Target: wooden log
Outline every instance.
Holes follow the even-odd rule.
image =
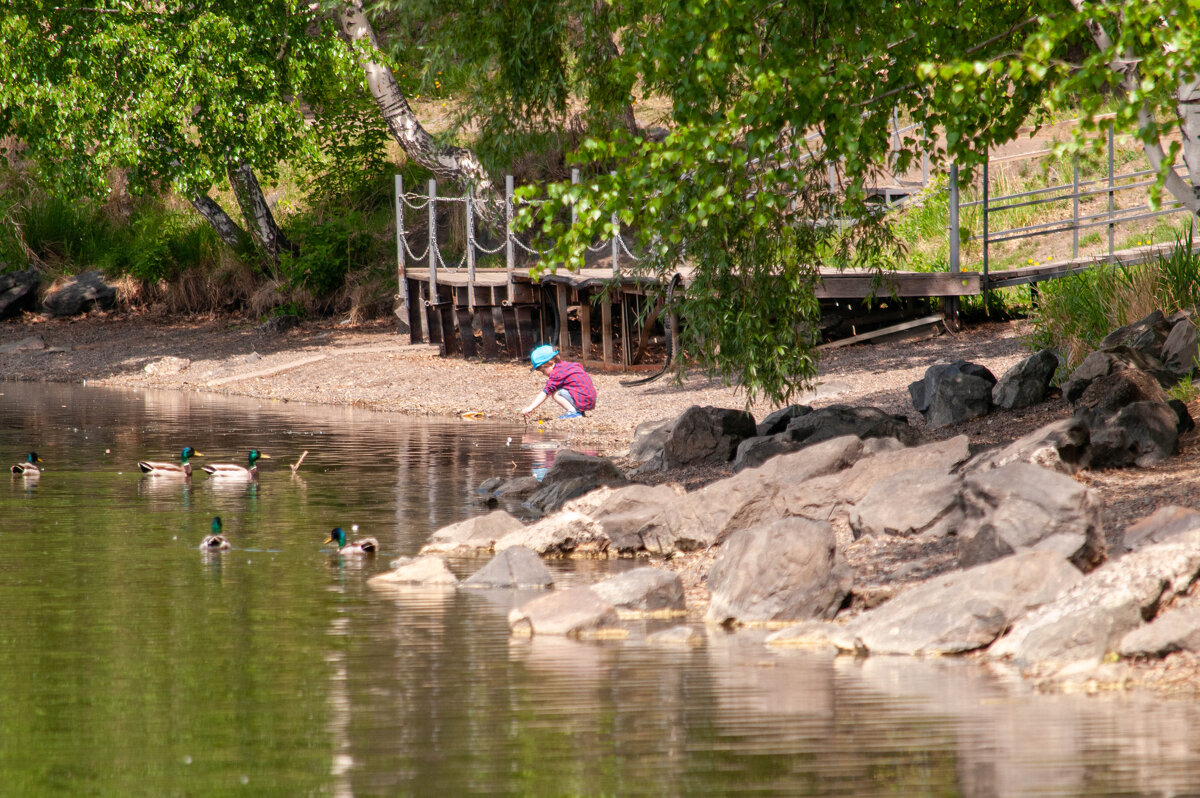
[[[581,360],[588,360],[591,356],[592,343],[591,328],[591,293],[585,289],[579,289],[579,317],[581,328],[580,344]]]
[[[558,284],[556,288],[557,311],[559,323],[558,350],[565,359],[570,347],[570,340],[568,320],[568,310],[569,288],[564,284]]]
[[[604,363],[609,365],[613,364],[613,340],[612,317],[612,303],[610,297],[604,296],[601,310],[602,316],[602,351]]]
[[[499,309],[502,319],[502,324],[504,335],[505,351],[509,358],[518,358],[522,356],[524,350],[522,346],[521,337],[518,325],[516,308],[506,305]]]
[[[492,307],[476,304],[475,309],[476,316],[479,320],[481,335],[480,347],[482,351],[482,355],[485,360],[498,360],[499,352],[496,337],[495,326]]]
[[[477,348],[473,328],[473,313],[469,307],[457,306],[454,309],[462,354],[467,358],[473,358],[477,356]]]
[[[519,333],[521,351],[519,357],[526,357],[537,343],[536,331],[537,327],[534,317],[534,307],[530,305],[520,305],[515,308]]]
[[[409,299],[407,308],[411,343],[420,343],[428,339],[427,326],[421,309],[422,305],[420,284],[415,280],[407,279],[407,295]]]

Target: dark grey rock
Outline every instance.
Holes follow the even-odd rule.
[[[629,461],[639,464],[645,464],[657,459],[652,469],[647,470],[662,470],[662,452],[676,420],[675,418],[641,423],[636,427],[628,456]]]
[[[1200,354],[1200,341],[1198,341],[1196,326],[1190,318],[1183,318],[1174,323],[1162,347],[1161,358],[1164,368],[1180,377],[1189,376],[1195,372]]]
[[[1155,310],[1143,318],[1133,323],[1119,328],[1108,334],[1100,343],[1099,350],[1119,346],[1125,346],[1144,353],[1152,357],[1159,358],[1164,343],[1171,329],[1162,311]]]
[[[987,414],[992,409],[992,391],[996,378],[983,366],[962,361],[949,364],[941,364],[929,367],[922,380],[909,384],[909,390],[915,409],[924,416],[928,425],[935,428],[961,423]]]
[[[1008,409],[1015,409],[1027,407],[1041,402],[1047,397],[1050,385],[1059,364],[1059,358],[1052,349],[1043,349],[1019,362],[1006,372],[992,389],[992,397],[994,405]]]
[[[9,272],[0,274],[0,319],[14,316],[24,310],[32,310],[36,307],[37,291],[40,284],[40,276],[37,271],[31,268],[23,271]]]
[[[429,540],[420,550],[420,554],[439,553],[470,554],[493,549],[497,540],[514,531],[523,528],[522,522],[502,509],[488,514],[471,518],[439,529],[432,533]]]
[[[1093,352],[1072,372],[1067,382],[1063,384],[1063,397],[1073,404],[1077,402],[1091,382],[1103,376],[1128,369],[1136,369],[1150,374],[1162,385],[1174,385],[1175,377],[1165,370],[1158,359],[1128,347],[1120,346]]]
[[[546,565],[536,553],[527,548],[516,546],[501,551],[481,569],[461,583],[461,587],[480,588],[549,588],[553,586],[554,580]]]
[[[785,518],[771,523],[735,532],[726,540],[708,576],[708,587],[712,594],[707,619],[719,623],[761,623],[833,617],[848,595],[853,582],[853,571],[840,554],[832,527],[827,523],[801,518]]]
[[[757,426],[757,436],[761,437],[774,435],[784,431],[790,422],[795,418],[811,413],[813,409],[809,406],[803,405],[791,405],[772,412],[765,417]]]
[[[913,445],[920,440],[919,432],[911,426],[905,416],[889,414],[876,407],[858,407],[839,404],[834,404],[793,418],[787,425],[785,432],[793,440],[807,446],[847,435],[853,435],[864,440],[871,438],[894,438],[907,445]]]
[[[665,467],[671,468],[710,464],[723,464],[733,460],[740,442],[757,434],[757,429],[751,414],[743,410],[693,406],[684,412],[675,422],[663,448],[663,460]]]
[[[549,513],[559,508],[567,501],[602,486],[618,486],[628,484],[628,480],[620,469],[607,458],[584,454],[570,450],[558,452],[553,464],[541,480],[540,487],[530,495],[524,504],[527,508],[543,513]]]
[[[1126,467],[1132,465],[1144,467],[1160,462],[1176,453],[1181,420],[1176,408],[1163,401],[1140,401],[1129,404],[1114,414],[1097,411],[1079,413],[1079,417],[1087,421],[1091,428],[1091,442],[1088,453],[1088,467],[1094,469]]]
[[[987,470],[1018,462],[1025,462],[1071,475],[1086,465],[1091,437],[1089,426],[1082,418],[1073,417],[1048,424],[1018,439],[1005,447],[984,451],[972,458],[963,468],[964,473]]]
[[[1137,402],[1150,401],[1166,403],[1169,397],[1154,376],[1139,369],[1129,368],[1101,376],[1090,382],[1075,401],[1076,407],[1106,412],[1117,412],[1126,406]]]
[[[642,616],[665,616],[683,614],[686,608],[682,582],[677,573],[651,567],[643,567],[630,570],[591,586],[600,598],[616,608],[619,615]]]
[[[972,473],[965,477],[962,498],[965,517],[958,531],[959,564],[966,568],[1026,549],[1053,550],[1083,571],[1090,571],[1106,559],[1107,548],[1101,516],[1101,501],[1097,494],[1065,475],[1019,461],[993,470]]]
[[[116,288],[105,280],[101,272],[93,270],[81,273],[71,278],[61,286],[47,294],[43,300],[43,310],[53,317],[73,316],[93,308],[104,309],[112,308],[116,301]]]
[[[792,452],[804,448],[807,444],[793,440],[788,432],[781,432],[773,435],[755,437],[744,440],[739,444],[733,463],[733,471],[738,472],[747,468],[756,468],[775,456]]]

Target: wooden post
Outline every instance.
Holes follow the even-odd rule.
[[[468,279],[468,308],[473,312],[475,308],[475,282],[476,274],[474,228],[473,197],[473,192],[468,188],[465,199],[466,211],[466,236]]]
[[[511,306],[514,295],[514,281],[515,253],[512,228],[513,210],[514,179],[512,175],[506,175],[505,182],[505,208],[506,220],[505,225],[507,294],[504,303]]]
[[[446,338],[453,336],[453,328],[446,329],[443,324],[443,318],[438,307],[440,297],[437,282],[437,232],[436,201],[437,185],[435,179],[429,179],[428,184],[428,268],[429,272],[428,293],[426,303],[428,325],[430,341],[442,344],[442,353],[447,354]]]
[[[558,348],[565,359],[570,346],[570,339],[568,321],[569,286],[561,283],[556,286],[557,310],[559,322]]]
[[[602,345],[603,359],[605,364],[613,364],[613,358],[612,296],[605,294],[603,298],[601,309],[602,319]]]
[[[586,360],[591,354],[591,311],[590,294],[587,289],[580,287],[578,291],[579,303],[579,317],[581,328],[581,338],[580,342],[581,354],[581,360]]]
[[[949,272],[954,273],[960,273],[960,266],[959,188],[958,173],[958,166],[953,162],[950,166],[949,187]],[[947,327],[952,330],[958,330],[958,297],[946,297],[945,302],[945,312]]]
[[[407,325],[411,343],[414,332],[411,322],[411,303],[408,282],[406,278],[406,246],[404,224],[403,180],[401,175],[397,174],[394,178],[394,187],[396,207],[397,242],[397,267],[398,295],[401,305],[395,312],[399,319],[398,333],[403,334]],[[419,333],[414,333],[418,336],[419,341]]]

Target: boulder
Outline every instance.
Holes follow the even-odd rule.
[[[526,548],[517,546],[505,549],[499,553],[481,569],[462,582],[462,587],[475,588],[548,588],[553,586],[554,580],[545,564],[537,554]]]
[[[1173,324],[1161,350],[1161,360],[1165,369],[1181,378],[1190,376],[1195,372],[1200,354],[1200,341],[1198,341],[1196,326],[1190,318],[1181,318]]]
[[[1075,404],[1088,386],[1097,378],[1128,369],[1137,369],[1147,373],[1159,380],[1160,384],[1173,384],[1174,378],[1167,375],[1160,361],[1137,350],[1122,346],[1091,352],[1073,372],[1063,387],[1063,396],[1069,402]]]
[[[1152,401],[1167,403],[1168,396],[1154,376],[1142,370],[1130,368],[1101,376],[1090,382],[1074,403],[1078,409],[1082,408],[1101,412],[1114,413],[1135,402]]]
[[[602,600],[589,586],[579,586],[565,591],[554,591],[534,599],[509,613],[508,620],[511,633],[518,635],[557,635],[577,637],[585,637],[604,634],[608,630],[619,628],[619,619],[615,608]]]
[[[1116,468],[1134,465],[1145,467],[1165,460],[1177,451],[1180,417],[1175,407],[1163,401],[1137,401],[1126,406],[1113,415],[1095,411],[1079,413],[1092,426],[1087,465],[1093,469]]]
[[[495,541],[494,547],[497,553],[516,546],[525,547],[541,555],[550,556],[591,555],[604,555],[609,551],[610,542],[601,525],[590,517],[578,512],[564,510],[546,517],[527,527],[521,527]]]
[[[393,569],[373,577],[367,581],[373,585],[398,585],[403,584],[437,586],[454,586],[458,581],[442,558],[434,556],[424,556],[414,559],[405,558],[397,561]]]
[[[862,441],[851,435],[817,444],[797,453],[776,457],[757,469],[749,469],[679,497],[668,504],[660,515],[637,531],[644,548],[653,552],[688,551],[713,545],[735,531],[782,517],[786,513],[774,500],[785,486],[796,486],[811,478],[833,473],[846,468],[856,461],[863,448]]]
[[[101,272],[93,270],[75,275],[62,285],[50,291],[43,299],[43,310],[53,317],[73,316],[93,308],[106,309],[111,308],[116,303],[116,288],[105,280]]]
[[[849,523],[855,539],[864,536],[911,536],[942,537],[954,533],[962,519],[961,501],[962,479],[945,473],[941,468],[904,470],[880,480],[849,510]]]
[[[665,468],[672,468],[711,464],[723,464],[732,460],[741,441],[758,433],[753,418],[747,411],[708,407],[693,406],[684,412],[674,423],[663,448],[663,462]]]
[[[674,425],[676,419],[664,419],[656,421],[645,422],[636,426],[627,458],[635,464],[646,464],[655,461],[652,465],[648,467],[646,471],[658,471],[663,470],[662,455],[663,449]]]
[[[1121,657],[1159,658],[1178,651],[1200,652],[1200,606],[1194,605],[1186,607],[1172,608],[1161,613],[1150,622],[1127,633],[1118,644],[1116,650]]]
[[[679,576],[673,572],[651,567],[641,567],[630,570],[591,586],[600,598],[617,609],[620,617],[666,617],[685,614],[686,610],[683,586]]]
[[[884,604],[850,620],[846,625],[827,624],[822,627],[806,626],[773,634],[767,642],[774,645],[795,645],[802,639],[815,643],[828,641],[841,650],[878,654],[935,655],[959,654],[987,647],[1016,620],[1035,608],[1054,600],[1084,577],[1079,571],[1054,552],[1028,551],[968,569],[934,578],[905,591]]]
[[[805,443],[798,442],[792,439],[789,433],[783,432],[766,436],[758,436],[744,440],[739,444],[733,463],[733,469],[735,473],[747,468],[756,468],[777,455],[794,452],[805,447]]]
[[[814,410],[809,406],[796,404],[788,406],[774,411],[766,416],[757,426],[757,437],[763,437],[774,435],[784,431],[792,420],[812,412]]]
[[[1050,423],[1018,439],[1007,446],[982,452],[970,460],[963,468],[963,472],[984,471],[1017,462],[1025,462],[1071,475],[1088,463],[1088,454],[1091,437],[1088,425],[1082,418],[1073,417]]]
[[[620,469],[608,459],[569,450],[558,452],[553,464],[543,477],[539,488],[531,494],[524,504],[530,509],[543,513],[553,512],[571,499],[603,486],[623,485],[628,484],[628,480]]]
[[[22,271],[10,272],[0,274],[0,319],[14,316],[24,310],[31,310],[36,307],[37,289],[40,284],[40,276],[33,268]]]
[[[1025,463],[1013,463],[997,469],[969,474],[964,478],[962,499],[965,517],[958,530],[958,555],[960,567],[966,568],[1026,549],[1049,550],[1057,552],[1082,571],[1090,571],[1104,560],[1107,550],[1101,515],[1101,501],[1098,495],[1066,475]]]
[[[1133,523],[1126,528],[1123,534],[1123,547],[1125,551],[1134,551],[1149,545],[1162,542],[1182,533],[1200,529],[1200,513],[1193,509],[1175,505],[1170,505],[1157,510],[1150,515]]]
[[[1109,333],[1100,343],[1099,350],[1120,346],[1128,347],[1152,357],[1159,358],[1163,345],[1169,334],[1171,327],[1161,311],[1156,310],[1139,320],[1119,328]]]
[[[992,407],[992,390],[997,380],[985,367],[963,361],[936,365],[928,368],[922,380],[909,384],[909,391],[915,409],[922,414],[932,429],[960,423],[988,414]]]
[[[639,531],[659,516],[669,504],[683,494],[682,488],[669,485],[652,486],[635,484],[617,488],[603,487],[565,504],[562,510],[582,513],[598,523],[601,529],[610,542],[610,551],[630,553],[644,549]]]
[[[512,532],[524,528],[522,522],[504,510],[497,510],[486,515],[478,516],[441,528],[432,533],[429,540],[420,550],[421,555],[436,553],[464,555],[493,550],[497,540]]]
[[[906,417],[887,413],[876,407],[861,407],[836,404],[798,415],[788,422],[785,430],[792,440],[808,446],[845,435],[853,435],[861,439],[878,438],[894,438],[906,445],[916,444],[920,437],[918,431],[910,425]]]
[[[1015,622],[1010,632],[989,649],[989,656],[1010,660],[1022,668],[1044,663],[1067,663],[1083,660],[1096,661],[1115,650],[1125,635],[1153,616],[1157,608],[1188,587],[1200,572],[1200,528],[1181,533],[1163,542],[1150,545],[1102,565],[1057,599]]]
[[[1018,409],[1034,405],[1044,400],[1048,394],[1050,385],[1059,364],[1059,358],[1052,349],[1044,349],[1027,357],[1008,370],[992,388],[992,400],[995,406],[1007,409]]]
[[[723,545],[709,573],[707,583],[712,596],[706,619],[714,622],[748,624],[794,621],[812,618],[831,619],[845,601],[853,582],[853,571],[840,554],[833,528],[828,523],[801,518],[787,518],[735,532]]]
[[[889,447],[871,456],[858,458],[849,468],[828,471],[825,475],[816,475],[802,483],[788,483],[781,488],[776,502],[780,507],[779,516],[798,516],[826,520],[863,500],[872,487],[881,481],[903,471],[929,469],[949,474],[968,458],[969,442],[967,436],[961,435],[947,440],[895,450]],[[771,460],[763,468],[769,468],[775,463],[805,456],[805,451]]]

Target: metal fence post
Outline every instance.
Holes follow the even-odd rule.
[[[394,178],[394,185],[396,208],[398,297],[403,302],[398,314],[403,322],[402,326],[409,323],[409,316],[410,300],[406,275],[406,254],[404,221],[403,178],[398,173]]]
[[[982,231],[983,253],[982,269],[985,306],[989,297],[988,281],[989,267],[989,244],[988,240],[989,230],[989,185],[990,179],[989,170],[990,154],[984,159],[982,175]]]
[[[1078,155],[1075,155],[1073,161],[1072,232],[1072,260],[1077,259],[1079,252],[1079,192],[1080,188]]]
[[[506,174],[505,183],[505,205],[506,221],[505,225],[507,294],[506,303],[510,305],[513,303],[514,291],[514,280],[515,254],[512,227],[513,217],[514,176]]]
[[[574,167],[571,171],[571,181],[572,185],[578,185],[580,182],[580,170]],[[571,225],[574,226],[577,222],[577,203],[573,202],[571,206]]]
[[[437,291],[437,244],[436,221],[436,203],[437,187],[436,180],[430,179],[428,183],[428,218],[429,232],[428,236],[429,244],[429,301],[436,306],[440,300]]]
[[[949,269],[951,273],[960,273],[960,259],[959,182],[958,167],[957,163],[951,163],[949,181]],[[958,297],[946,297],[946,314],[948,325],[951,329],[958,329]]]
[[[469,186],[465,195],[466,217],[466,254],[468,273],[468,309],[473,312],[475,308],[475,279],[476,275],[473,202],[473,191]]]
[[[1108,255],[1109,261],[1113,261],[1114,251],[1114,239],[1115,225],[1113,221],[1114,207],[1114,132],[1115,124],[1111,122],[1108,131],[1108,213],[1109,221],[1107,226],[1108,234]]]

